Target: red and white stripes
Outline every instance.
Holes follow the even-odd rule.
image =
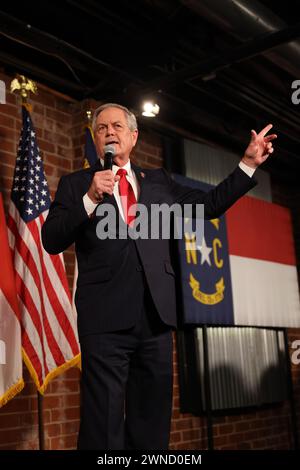
[[[65,368],[79,363],[80,357],[76,323],[76,319],[72,306],[62,255],[50,255],[43,249],[41,239],[41,228],[48,211],[43,212],[39,217],[26,224],[20,216],[15,204],[12,200],[10,203],[8,220],[9,244],[13,253],[16,275],[17,291],[20,302],[22,334],[22,342],[25,360],[39,391],[43,393],[49,380]]]

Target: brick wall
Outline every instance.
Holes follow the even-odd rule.
[[[96,107],[97,103],[91,100],[79,103],[61,96],[56,92],[39,87],[39,94],[31,99],[33,106],[32,117],[37,133],[38,142],[43,155],[46,174],[52,195],[54,195],[59,179],[62,175],[80,168],[83,162],[85,111]],[[291,448],[290,415],[288,403],[254,411],[245,411],[239,414],[214,418],[214,431],[216,448],[231,449],[280,449]],[[43,414],[46,449],[75,449],[79,422],[79,382],[80,374],[77,369],[72,369],[50,382],[43,401]],[[24,390],[0,410],[0,449],[38,449],[38,402],[34,385],[24,366],[24,377],[26,384]],[[7,206],[10,191],[21,124],[20,100],[16,96],[8,94],[6,105],[0,105],[0,188]],[[196,417],[190,414],[181,414],[179,407],[179,393],[176,339],[174,335],[174,393],[171,438],[170,449],[203,449],[207,448],[206,437],[206,417]],[[162,165],[162,151],[160,138],[152,132],[142,131],[133,155],[134,162],[146,168],[155,168]],[[64,255],[70,288],[72,289],[74,265],[74,251],[72,247]],[[300,395],[300,366],[293,366],[293,379],[297,396],[298,417],[300,417],[299,399]],[[300,331],[291,331],[290,341],[300,337]],[[0,77],[8,86],[12,78],[0,73]]]

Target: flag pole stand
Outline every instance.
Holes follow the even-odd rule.
[[[43,409],[43,395],[42,395],[38,392],[37,391],[38,405],[38,426],[39,446],[39,450],[45,450],[45,443],[44,428]]]

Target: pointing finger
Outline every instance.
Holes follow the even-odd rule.
[[[261,136],[265,136],[273,126],[272,124],[268,124],[267,126],[260,131],[258,135]]]

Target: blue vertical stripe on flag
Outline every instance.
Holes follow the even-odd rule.
[[[184,239],[178,241],[179,259],[180,259],[182,299],[183,305],[183,321],[187,324],[219,324],[230,325],[234,324],[233,306],[231,280],[227,237],[226,224],[226,218],[223,216],[212,221],[206,220],[204,227],[204,235],[201,240],[195,240],[193,233],[185,233]],[[174,179],[179,183],[197,189],[208,191],[212,186],[178,175],[174,175]]]

